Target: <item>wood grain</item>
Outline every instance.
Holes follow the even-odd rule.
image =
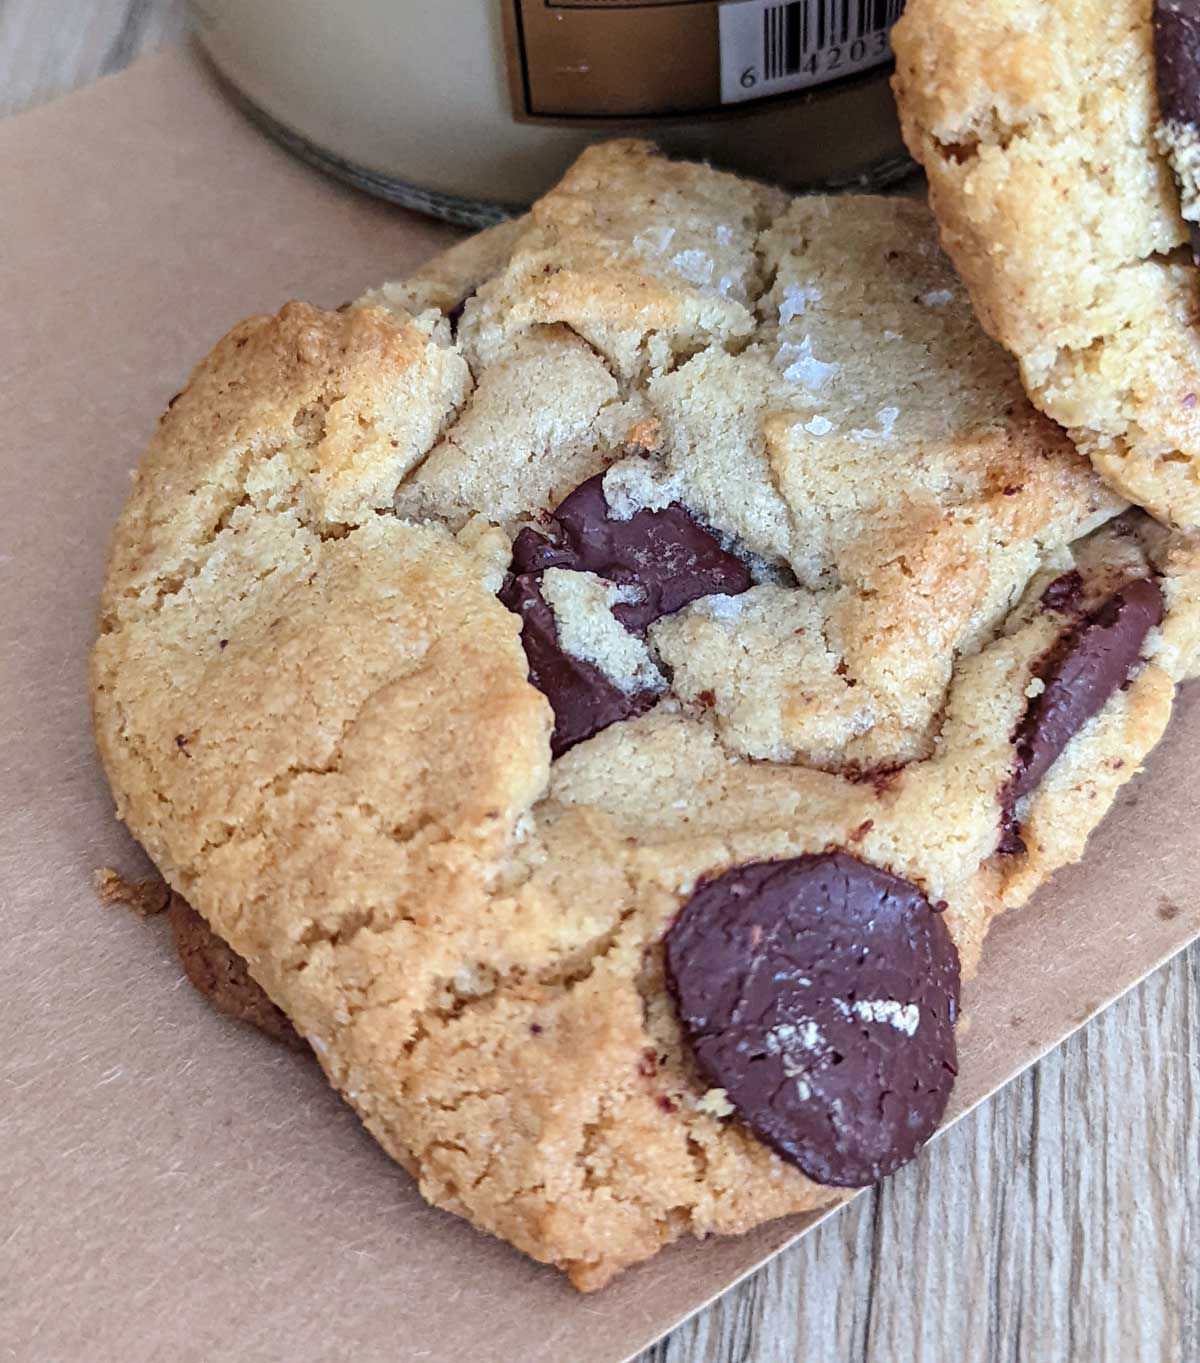
[[[850,1207],[643,1356],[639,1363],[935,1363],[939,1360],[1194,1363],[1200,1359],[1200,1083],[1200,948],[1193,946],[935,1144],[921,1161]],[[179,38],[186,24],[181,0],[0,0],[0,114],[18,110],[123,67],[139,53]]]

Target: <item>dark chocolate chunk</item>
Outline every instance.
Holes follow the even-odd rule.
[[[1196,221],[1200,208],[1200,163],[1198,159],[1196,141],[1200,136],[1200,0],[1155,0],[1153,15],[1153,40],[1159,111],[1163,126],[1160,134],[1165,140],[1167,153],[1180,188],[1184,217],[1189,222],[1194,256],[1200,261],[1200,224]]]
[[[523,618],[521,638],[528,662],[530,681],[549,699],[556,720],[551,737],[551,751],[554,758],[617,721],[631,718],[648,710],[659,699],[656,691],[626,693],[609,680],[598,667],[561,649],[553,612],[542,596],[538,574],[524,573],[509,577],[498,596],[503,604]]]
[[[501,602],[523,617],[522,641],[528,658],[531,682],[547,696],[556,715],[551,744],[554,757],[613,723],[643,713],[657,701],[658,692],[625,693],[593,665],[568,654],[560,647],[554,616],[540,591],[540,574],[551,567],[590,572],[630,590],[637,600],[614,605],[612,614],[628,631],[641,632],[657,619],[673,613],[697,598],[714,593],[741,594],[752,585],[748,569],[677,503],[659,511],[640,511],[625,522],[610,517],[601,475],[596,475],[571,492],[553,513],[546,535],[524,528],[514,541],[510,575],[499,595]]]
[[[1038,667],[1035,675],[1044,684],[1041,692],[1030,700],[1014,735],[1014,760],[1011,777],[1001,795],[1001,853],[1024,850],[1014,812],[1016,802],[1034,790],[1073,737],[1128,680],[1139,661],[1141,648],[1148,632],[1163,621],[1164,605],[1161,589],[1153,579],[1136,579],[1124,585],[1059,641]]]
[[[946,924],[915,885],[841,851],[742,866],[699,885],[666,937],[666,977],[697,1064],[708,1082],[723,1089],[738,1114],[757,1137],[820,1184],[865,1187],[914,1157],[942,1117],[957,1072],[954,1030],[959,998],[959,958]]]
[[[575,568],[572,554],[531,529],[525,528],[519,532],[513,543],[513,553],[510,571],[514,574],[536,574],[552,567]]]
[[[1015,800],[1007,799],[1007,786],[1001,797],[1000,831],[996,850],[1001,855],[1010,855],[1023,854],[1027,849],[1021,833],[1020,823],[1015,814],[1014,808]]]
[[[1139,660],[1141,647],[1149,630],[1162,622],[1164,608],[1161,590],[1154,580],[1140,579],[1130,582],[1108,598],[1080,629],[1073,631],[1038,673],[1045,688],[1029,703],[1016,740],[1017,759],[1012,781],[1015,800],[1033,791],[1076,732],[1101,710],[1112,694],[1125,684]]]
[[[576,487],[552,514],[555,524],[547,537],[524,531],[514,547],[513,572],[538,571],[545,566],[561,566],[589,572],[638,592],[638,600],[614,606],[613,614],[631,631],[642,631],[657,619],[673,614],[694,600],[710,594],[740,595],[752,585],[747,565],[728,551],[678,503],[657,511],[641,510],[625,521],[611,518],[600,474]]]
[[[1057,577],[1048,585],[1041,597],[1041,603],[1047,609],[1066,614],[1077,614],[1082,603],[1083,582],[1081,574],[1075,569]]]
[[[469,300],[475,296],[475,290],[472,290],[450,308],[445,311],[445,315],[449,324],[452,337],[457,338],[458,328]]]
[[[1200,0],[1155,0],[1153,16],[1153,41],[1159,110],[1163,121],[1200,126]]]

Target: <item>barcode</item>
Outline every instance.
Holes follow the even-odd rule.
[[[882,64],[891,58],[889,32],[903,10],[903,0],[778,0],[726,0],[719,8],[722,100],[728,104],[823,83]]]
[[[764,79],[775,80],[800,73],[805,60],[833,45],[851,47],[857,42],[888,30],[900,16],[904,0],[792,0],[782,4],[771,4],[762,14]]]

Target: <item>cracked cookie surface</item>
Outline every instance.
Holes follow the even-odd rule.
[[[1152,0],[911,0],[892,37],[897,57],[895,84],[907,145],[926,170],[944,245],[967,284],[984,327],[1017,356],[1031,400],[1066,428],[1112,486],[1161,518],[1190,529],[1200,524],[1200,278],[1188,247],[1195,211],[1191,172],[1184,171],[1182,200],[1173,172],[1169,111],[1162,109],[1155,65]]]
[[[786,198],[705,168],[667,162],[639,143],[592,149],[524,220],[450,252],[409,283],[382,287],[339,314],[296,305],[236,327],[200,366],[151,441],[115,537],[91,673],[97,737],[120,812],[171,883],[240,956],[383,1146],[415,1175],[425,1196],[594,1288],[679,1235],[735,1231],[842,1195],[758,1138],[753,1117],[698,1063],[665,972],[664,939],[705,890],[739,868],[834,856],[906,884],[970,975],[990,920],[1071,859],[1161,732],[1197,648],[1197,550],[1109,493],[1062,433],[1028,406],[1010,360],[977,329],[924,210],[903,200]],[[544,647],[638,705],[561,748],[518,613],[503,603],[524,575],[539,589]],[[1012,782],[1036,697],[1057,696],[1071,659],[1097,695],[1030,789]],[[1152,598],[1107,680],[1088,661],[1130,583]],[[849,999],[849,1015],[898,1046],[915,1002]],[[680,545],[707,573],[701,595],[673,592]]]

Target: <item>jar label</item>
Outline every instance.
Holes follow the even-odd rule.
[[[830,83],[891,61],[889,30],[901,13],[904,0],[502,0],[515,116],[525,122],[665,118],[711,112]]]

